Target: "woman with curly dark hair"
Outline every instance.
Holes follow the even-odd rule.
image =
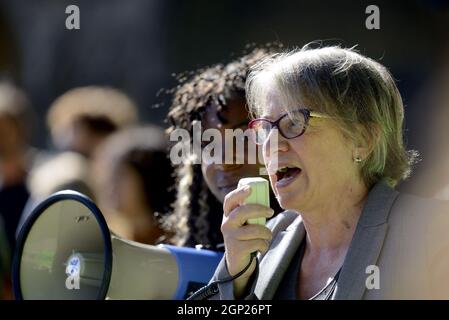
[[[184,162],[176,167],[176,176],[177,198],[173,206],[174,213],[169,216],[166,222],[167,227],[174,231],[175,235],[171,241],[177,245],[186,246],[200,245],[215,249],[224,243],[220,229],[222,218],[222,203],[226,194],[235,189],[240,178],[246,177],[259,176],[262,164],[250,164],[248,160],[239,165],[237,160],[232,164],[221,164],[201,162],[200,165],[192,155],[190,160]],[[171,126],[168,133],[180,128],[189,131],[192,137],[193,125],[195,121],[199,121],[203,130],[216,129],[220,131],[222,138],[226,129],[246,129],[249,122],[249,115],[246,107],[245,92],[245,83],[248,70],[274,49],[254,49],[252,52],[227,64],[218,64],[208,68],[201,69],[187,81],[180,84],[176,89],[168,117]],[[247,157],[247,147],[244,155],[235,153],[234,158]],[[277,206],[276,200],[272,197],[272,205]]]

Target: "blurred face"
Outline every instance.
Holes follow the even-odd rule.
[[[248,164],[246,155],[248,150],[247,146],[247,142],[245,142],[244,154],[237,154],[234,146],[234,153],[235,159],[240,159],[245,160],[243,164],[230,164],[219,164],[202,162],[202,173],[209,188],[216,198],[221,202],[223,202],[225,195],[236,188],[239,180],[245,177],[254,177],[259,176],[259,170],[261,166],[257,164]],[[241,98],[235,98],[227,100],[228,104],[221,112],[218,107],[212,104],[206,110],[202,122],[203,129],[215,128],[219,130],[223,138],[222,143],[223,158],[225,153],[225,144],[224,140],[225,134],[225,129],[239,129],[246,130],[249,121],[245,99]]]
[[[60,140],[63,142],[58,146],[63,149],[70,150],[81,154],[87,157],[92,156],[97,146],[101,144],[107,136],[106,134],[100,134],[92,130],[86,123],[81,120],[74,122],[70,128],[65,132],[59,134],[64,135],[64,138]]]
[[[269,140],[264,143],[264,157],[270,177],[271,185],[282,208],[302,212],[313,210],[324,206],[329,207],[341,200],[340,196],[346,195],[359,180],[358,168],[354,161],[353,145],[343,137],[341,132],[330,119],[316,118],[311,118],[304,134],[292,139],[287,139],[278,134],[277,129],[272,129],[269,139],[278,138],[277,148],[270,147]],[[268,95],[267,103],[263,117],[273,121],[279,119],[286,111],[286,104],[274,90]]]

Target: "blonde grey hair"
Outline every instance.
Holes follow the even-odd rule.
[[[288,52],[272,55],[253,67],[246,83],[247,99],[252,116],[259,116],[264,113],[265,102],[270,91],[274,88],[286,104],[284,107],[286,112],[293,116],[293,111],[299,108],[305,108],[325,114],[332,118],[345,136],[357,144],[363,141],[371,145],[370,152],[360,165],[361,176],[368,187],[383,179],[392,187],[409,176],[411,166],[417,157],[417,151],[406,151],[403,139],[403,129],[404,109],[401,97],[390,72],[379,63],[356,52],[352,49],[345,49],[338,46],[315,48],[305,47]]]

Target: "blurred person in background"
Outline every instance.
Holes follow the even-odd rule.
[[[54,145],[60,150],[77,152],[89,158],[93,155],[97,146],[109,135],[114,132],[132,125],[136,122],[137,116],[137,109],[133,101],[124,93],[120,90],[108,87],[91,86],[72,89],[68,91],[54,101],[48,112],[47,121],[51,134]]]
[[[89,183],[89,161],[83,156],[78,153],[70,151],[66,151],[55,154],[43,156],[36,163],[30,171],[26,183],[30,195],[22,213],[16,231],[17,238],[22,227],[33,210],[40,202],[54,193],[63,190],[73,190],[84,194],[94,200],[94,195],[91,187]]]
[[[3,220],[10,249],[13,251],[15,246],[15,232],[23,209],[29,197],[29,193],[26,183],[26,179],[35,157],[35,149],[31,148],[28,141],[29,140],[31,123],[30,119],[32,115],[29,101],[25,94],[22,90],[8,82],[1,82],[0,85],[0,214]]]
[[[414,117],[416,127],[418,127],[423,123],[430,123],[424,127],[417,130],[417,134],[422,138],[426,154],[416,171],[412,180],[402,188],[406,191],[422,196],[445,200],[449,200],[449,143],[437,143],[449,135],[449,125],[448,127],[449,116],[449,45],[446,45],[445,50],[442,50],[441,55],[425,84],[424,88],[419,92],[409,104],[415,107],[420,112],[420,117]],[[412,129],[412,125],[408,125]]]
[[[111,134],[134,124],[137,118],[137,108],[131,99],[120,90],[108,87],[98,86],[89,86],[71,89],[56,99],[50,107],[47,114],[47,122],[53,143],[57,149],[56,153],[46,155],[37,162],[28,183],[31,189],[31,196],[20,219],[20,225],[16,230],[17,236],[23,224],[38,203],[55,192],[67,189],[71,189],[85,194],[92,197],[93,195],[87,178],[91,159],[97,147]]]
[[[423,98],[422,105],[432,104],[435,108],[434,114],[431,119],[432,123],[433,135],[429,140],[436,141],[445,137],[449,136],[449,84],[449,46],[448,44],[436,74],[430,84],[428,90],[426,90]],[[445,200],[449,200],[449,144],[440,145],[436,143],[431,146],[433,153],[433,163],[437,163],[440,165],[437,168],[433,167],[429,168],[426,173],[432,172],[433,181],[435,181],[434,188],[429,188],[435,198]]]
[[[239,164],[222,164],[208,163],[194,164],[193,158],[176,167],[176,189],[177,198],[173,205],[173,214],[168,216],[165,223],[169,229],[173,230],[174,235],[171,240],[175,244],[181,246],[191,246],[200,245],[214,249],[222,245],[223,239],[220,230],[222,219],[222,203],[226,194],[237,187],[238,181],[245,177],[256,177],[260,175],[260,169],[264,165],[243,163]],[[200,121],[202,130],[213,128],[218,129],[224,138],[224,129],[246,129],[249,122],[249,115],[246,107],[245,92],[245,80],[250,67],[258,62],[271,50],[276,50],[274,45],[271,49],[255,49],[250,53],[227,64],[220,64],[204,69],[200,69],[187,81],[177,87],[174,96],[168,115],[171,126],[168,130],[169,133],[178,128],[186,129],[192,134],[193,121]],[[238,158],[247,159],[248,154],[235,154],[234,161]],[[278,210],[276,199],[272,197],[271,205]],[[225,144],[223,140],[223,157]],[[245,142],[245,153],[247,152],[247,146]]]
[[[174,185],[173,170],[167,154],[167,138],[163,129],[154,125],[126,129],[112,135],[100,146],[95,154],[92,174],[96,197],[100,208],[104,214],[109,227],[115,234],[130,240],[153,245],[166,241],[168,237],[166,230],[162,227],[161,218],[169,211],[170,205],[174,200],[173,183]]]
[[[16,246],[15,232],[22,212],[29,197],[29,193],[26,183],[26,178],[36,156],[36,150],[29,145],[30,132],[32,112],[29,100],[23,91],[11,83],[3,80],[0,84],[0,297],[7,299],[12,298],[10,278],[10,270],[11,254]]]

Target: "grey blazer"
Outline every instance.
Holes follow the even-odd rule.
[[[420,198],[410,195],[400,194],[383,182],[379,182],[370,191],[348,251],[332,299],[449,299],[449,207],[447,202]],[[305,235],[305,229],[300,215],[295,212],[285,211],[269,221],[266,225],[273,231],[273,240],[267,253],[258,256],[260,264],[258,277],[248,284],[250,295],[246,298],[255,298],[265,300],[272,299],[298,247]],[[232,281],[219,285],[219,292],[212,299],[234,300]],[[229,276],[224,257],[211,280],[222,279]],[[373,276],[377,277],[379,286],[374,285]],[[378,267],[375,272],[372,266]]]

